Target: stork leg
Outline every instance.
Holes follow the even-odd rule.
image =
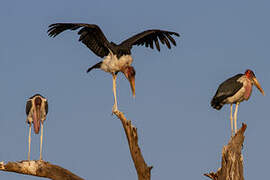
[[[232,137],[234,132],[233,123],[233,117],[232,113],[233,109],[233,104],[230,104],[230,117],[231,131],[231,135]]]
[[[113,75],[113,89],[114,99],[114,103],[112,113],[116,111],[118,111],[117,103],[116,88],[116,77],[117,77],[114,73]]]
[[[237,131],[237,114],[238,110],[239,102],[237,102],[235,107],[234,118],[234,122],[235,134]]]
[[[41,130],[40,143],[40,160],[42,160],[42,151],[43,137],[43,120],[41,123]]]
[[[30,161],[30,157],[31,143],[31,123],[29,123],[29,131],[28,144],[28,161]]]

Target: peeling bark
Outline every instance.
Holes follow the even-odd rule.
[[[244,135],[247,125],[243,123],[242,126],[237,132],[230,140],[227,146],[224,146],[222,152],[222,159],[221,168],[218,169],[216,173],[213,172],[205,174],[203,174],[213,180],[244,180],[243,169],[243,157],[241,153],[245,136]]]
[[[119,111],[115,111],[114,114],[121,120],[128,142],[131,155],[137,172],[138,178],[138,180],[150,180],[151,178],[151,169],[154,167],[150,166],[147,166],[147,164],[145,162],[138,144],[138,139],[137,128],[131,124],[131,121],[126,119],[126,118],[123,113]]]
[[[48,163],[50,162],[40,161],[22,161],[18,162],[9,162],[5,164],[3,163],[5,162],[0,162],[0,170],[3,171],[14,172],[16,173],[29,175],[47,178],[54,180],[83,180],[83,179],[67,170],[59,166]]]

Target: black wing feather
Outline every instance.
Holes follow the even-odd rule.
[[[171,47],[170,42],[174,45],[176,46],[176,42],[175,41],[172,37],[172,35],[178,36],[179,37],[180,35],[178,33],[174,32],[159,30],[148,30],[143,32],[142,32],[131,37],[122,42],[120,45],[129,47],[131,49],[133,45],[144,45],[151,48],[153,47],[153,40],[155,43],[156,47],[158,51],[160,51],[160,47],[158,38],[163,45],[165,43],[170,50]]]
[[[78,33],[80,36],[79,41],[80,41],[85,44],[88,48],[98,56],[102,58],[110,53],[109,52],[110,44],[100,28],[97,25],[93,24],[72,23],[55,23],[57,24],[53,24],[49,25],[48,34],[49,36],[54,37],[61,33],[62,32],[68,30],[76,30],[80,28],[81,28]]]
[[[31,99],[29,99],[26,104],[26,110],[25,108],[26,114],[27,115],[28,115],[32,107],[32,103]]]
[[[165,34],[167,37],[171,42],[175,47],[176,45],[176,41],[172,38],[170,34]]]
[[[88,67],[87,73],[88,73],[93,69],[100,68],[102,63],[102,62],[103,61],[99,62],[91,67],[89,69]]]
[[[164,34],[161,34],[161,36],[165,42],[168,48],[171,49],[171,48],[170,44],[168,40]]]
[[[211,102],[211,106],[216,109],[221,109],[224,104],[223,100],[224,101],[227,98],[232,96],[236,93],[241,89],[243,85],[242,83],[237,81],[243,74],[238,74],[228,79],[221,84],[220,84],[216,93]]]
[[[154,45],[153,47],[153,40],[149,41],[149,42],[151,50],[152,48],[153,50]]]
[[[154,40],[157,50],[160,51],[160,46],[157,38],[156,36]]]
[[[45,101],[45,109],[47,115],[48,113],[48,101]]]

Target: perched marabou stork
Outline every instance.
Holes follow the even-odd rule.
[[[259,83],[253,71],[249,69],[245,71],[245,74],[238,74],[228,79],[221,84],[220,84],[216,93],[212,99],[211,104],[212,107],[218,110],[220,110],[224,104],[230,104],[230,114],[231,126],[232,136],[233,134],[233,118],[232,113],[233,107],[231,105],[236,104],[235,108],[234,117],[234,128],[236,134],[237,128],[237,115],[238,107],[239,103],[245,100],[247,101],[249,99],[252,92],[252,86],[255,85],[264,96],[264,92]]]
[[[50,24],[48,32],[50,36],[54,37],[66,30],[76,30],[81,28],[78,33],[80,36],[79,40],[83,43],[94,53],[101,58],[103,58],[103,61],[99,62],[87,70],[88,73],[93,69],[98,68],[104,71],[112,74],[113,78],[113,84],[114,102],[113,111],[118,110],[117,106],[116,89],[116,77],[118,72],[122,72],[128,80],[129,80],[133,96],[135,97],[135,70],[131,65],[133,60],[131,56],[131,50],[133,45],[144,46],[154,49],[154,43],[158,51],[160,51],[160,47],[159,40],[162,44],[166,44],[169,49],[171,48],[171,43],[176,46],[176,42],[172,37],[172,35],[179,36],[179,33],[155,29],[142,32],[131,37],[118,44],[113,43],[108,41],[102,31],[97,25],[93,24],[67,23],[58,23],[54,24]]]
[[[29,133],[28,144],[29,142],[28,151],[28,159],[30,162],[30,158],[31,140],[31,130],[32,122],[34,127],[34,131],[37,135],[39,132],[41,127],[40,146],[40,160],[42,160],[42,151],[43,131],[43,122],[45,121],[47,113],[48,113],[48,103],[46,98],[39,94],[35,94],[35,95],[29,98],[26,104],[27,123],[29,124]]]

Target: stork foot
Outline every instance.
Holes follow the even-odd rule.
[[[117,110],[118,112],[118,109],[117,104],[114,104],[112,110],[112,114],[116,112]]]

